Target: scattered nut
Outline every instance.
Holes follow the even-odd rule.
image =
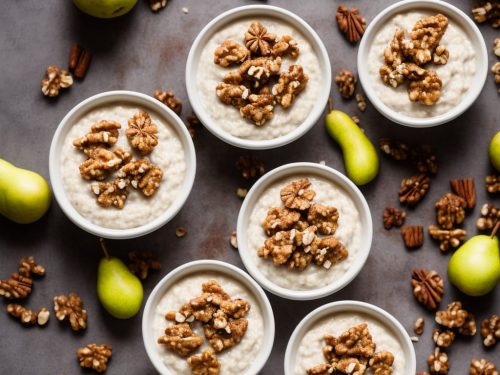
[[[236,231],[231,232],[230,241],[231,246],[235,249],[238,249],[238,247]]]
[[[414,332],[418,335],[422,335],[424,331],[425,323],[425,321],[423,317],[419,317],[415,322],[413,328]]]
[[[436,310],[441,300],[444,293],[444,282],[440,275],[435,271],[428,271],[424,269],[414,269],[412,273],[411,286],[412,284],[414,297],[429,310]]]
[[[236,193],[239,198],[244,199],[246,196],[248,192],[248,189],[239,187],[239,188],[236,189]]]
[[[483,358],[479,359],[475,358],[473,358],[471,362],[470,367],[469,374],[472,375],[499,375],[499,373],[496,369],[494,363]]]
[[[458,228],[449,230],[445,229],[441,229],[434,225],[430,225],[428,229],[429,235],[434,239],[440,242],[439,248],[441,252],[445,252],[451,248],[457,248],[460,244],[465,238],[467,234],[465,230]]]
[[[54,304],[54,308],[55,314],[57,319],[61,321],[68,319],[70,323],[71,327],[74,331],[82,330],[86,329],[87,325],[87,317],[88,319],[87,311],[83,308],[83,304],[79,296],[75,293],[71,293],[67,296],[63,295],[56,296],[53,298]]]
[[[148,251],[138,252],[140,251],[132,251],[128,253],[128,255],[130,261],[128,265],[129,270],[133,273],[139,276],[142,280],[146,279],[150,270],[156,271],[160,269],[161,265],[156,256],[152,252]]]
[[[481,216],[477,219],[476,223],[476,227],[480,230],[489,230],[495,227],[500,218],[500,210],[495,206],[491,204],[485,204],[481,207],[480,214]]]
[[[500,340],[500,316],[496,315],[493,315],[483,320],[481,324],[481,328],[480,332],[483,339],[483,343],[486,347],[490,347],[496,344],[496,342]]]
[[[182,101],[175,97],[175,94],[171,91],[156,90],[154,93],[154,97],[158,100],[164,104],[178,115],[180,115],[182,111]],[[135,127],[138,124],[134,124]]]
[[[354,95],[356,87],[357,80],[353,73],[348,70],[342,69],[339,73],[335,78],[335,82],[338,86],[339,92],[344,98],[349,99]]]
[[[77,357],[82,368],[89,368],[94,370],[99,373],[105,372],[107,368],[107,364],[112,355],[112,346],[108,344],[88,344],[84,347],[82,347],[77,350]]]
[[[485,178],[485,183],[487,192],[490,193],[496,193],[500,192],[500,176],[494,175],[490,175]]]
[[[73,79],[71,74],[67,71],[59,68],[55,66],[49,66],[46,71],[45,77],[41,82],[41,90],[44,95],[50,97],[54,97],[58,96],[61,89],[69,88],[73,83]]]
[[[406,212],[392,207],[388,207],[384,210],[383,215],[383,224],[385,229],[388,230],[396,226],[396,227],[400,227],[404,224],[406,216]]]
[[[177,227],[175,231],[176,236],[179,238],[181,238],[187,235],[187,230],[183,227]]]
[[[358,109],[362,112],[364,112],[366,109],[367,105],[365,96],[361,93],[356,93],[355,97],[356,99]]]
[[[401,204],[405,203],[409,205],[409,206],[413,206],[420,202],[424,198],[428,191],[430,187],[430,178],[424,174],[420,174],[405,178],[401,182],[399,193],[399,200]]]

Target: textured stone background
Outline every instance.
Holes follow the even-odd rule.
[[[158,87],[171,88],[184,100],[184,115],[191,113],[184,85],[184,66],[191,43],[202,27],[218,14],[235,6],[254,3],[242,0],[194,1],[172,0],[164,11],[153,15],[144,0],[140,0],[133,12],[119,19],[99,20],[80,13],[69,1],[44,1],[27,0],[7,2],[0,13],[0,114],[0,157],[48,177],[48,157],[51,138],[60,120],[77,103],[94,94],[113,89],[128,89],[150,94]],[[52,307],[52,297],[58,293],[79,292],[89,313],[89,328],[78,335],[52,318],[47,327],[26,329],[2,312],[0,316],[0,374],[80,374],[75,355],[76,348],[89,342],[110,342],[115,350],[108,374],[151,374],[156,373],[146,356],[141,337],[141,315],[126,321],[113,320],[100,306],[95,295],[96,267],[101,256],[97,239],[74,226],[54,203],[46,216],[34,225],[18,226],[0,217],[0,276],[5,277],[16,268],[19,257],[32,254],[48,268],[47,276],[38,283],[27,303],[30,308]],[[432,350],[430,335],[434,321],[412,297],[409,285],[410,270],[415,267],[432,267],[444,275],[449,255],[442,255],[427,234],[423,249],[410,252],[403,247],[398,230],[384,231],[380,220],[383,207],[396,204],[399,181],[413,171],[384,158],[378,179],[362,189],[371,207],[374,223],[374,237],[371,254],[362,273],[343,291],[321,300],[297,303],[269,295],[276,318],[276,337],[273,352],[262,374],[282,374],[284,353],[289,336],[298,322],[311,310],[330,301],[352,299],[373,303],[393,313],[409,331],[418,315],[426,316],[427,329],[420,342],[415,344],[419,370],[426,369],[425,358]],[[204,129],[199,129],[195,139],[198,162],[196,181],[188,202],[173,221],[156,232],[139,239],[124,241],[109,241],[108,245],[113,254],[125,258],[128,251],[134,249],[151,249],[159,254],[164,268],[145,282],[146,297],[158,280],[173,268],[190,260],[206,258],[220,259],[243,267],[238,254],[228,245],[228,237],[234,227],[241,202],[233,192],[244,183],[233,167],[237,156],[248,153],[222,143]],[[427,225],[434,221],[433,203],[449,189],[448,180],[454,177],[474,177],[478,186],[478,204],[493,200],[483,190],[483,178],[490,170],[486,151],[489,140],[498,129],[498,98],[492,76],[488,76],[483,92],[477,101],[464,115],[446,126],[421,130],[401,127],[386,120],[369,105],[365,114],[357,113],[355,102],[342,102],[335,88],[333,95],[339,108],[359,116],[363,127],[372,140],[386,135],[409,141],[427,141],[436,148],[441,170],[424,201],[414,210],[410,210],[407,223]],[[319,34],[328,49],[334,74],[343,67],[354,68],[357,48],[348,45],[338,30],[334,18],[338,1],[275,0],[267,3],[285,7],[303,17]],[[288,162],[325,160],[328,165],[344,172],[340,149],[326,135],[322,120],[299,141],[277,150],[249,153],[264,160],[268,170]],[[40,94],[39,83],[47,64],[66,65],[70,44],[74,39],[94,52],[94,57],[87,78],[54,100],[48,100]],[[470,340],[460,338],[451,351],[452,374],[466,374],[471,356],[499,357],[497,351],[485,351],[477,334]],[[481,318],[500,310],[500,289],[482,298],[466,298],[447,283],[444,303],[459,298]],[[358,6],[369,21],[393,0],[360,0],[349,2]],[[477,206],[465,223],[470,235],[475,234],[474,219],[479,215]],[[491,48],[495,31],[488,26],[480,26],[487,44]],[[174,235],[175,227],[181,225],[189,230],[187,237],[178,240]],[[472,0],[452,1],[469,14]],[[189,8],[189,14],[183,14],[181,7]],[[490,53],[491,63],[497,58]]]

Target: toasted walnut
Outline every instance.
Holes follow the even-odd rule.
[[[290,258],[288,259],[287,264],[289,270],[298,269],[296,270],[302,271],[307,268],[312,261],[313,260],[313,256],[310,251],[306,253],[303,248],[297,248],[292,254]]]
[[[49,66],[46,71],[44,79],[41,82],[41,90],[44,95],[50,97],[55,97],[59,95],[59,90],[65,88],[69,88],[73,83],[73,77],[70,73],[55,66]]]
[[[31,277],[22,276],[17,273],[13,273],[9,279],[4,280],[0,280],[0,296],[3,296],[7,299],[23,299],[27,297],[31,294],[33,282]]]
[[[158,144],[157,127],[152,121],[150,116],[147,112],[141,111],[128,120],[128,128],[126,129],[125,134],[129,141],[130,145],[144,155],[151,153],[154,147]]]
[[[82,178],[86,180],[94,180],[101,181],[108,177],[110,171],[117,170],[124,163],[129,162],[132,156],[130,152],[125,151],[119,147],[112,151],[101,147],[96,147],[98,148],[86,149],[85,152],[89,157],[87,160],[80,164],[79,168]]]
[[[155,194],[158,189],[163,178],[163,172],[160,167],[152,163],[146,159],[139,159],[141,160],[132,161],[123,166],[118,173],[118,177],[121,179],[130,179],[130,184],[136,189],[140,189],[145,196],[149,197]]]
[[[433,16],[429,16],[418,20],[415,24],[410,34],[411,40],[411,48],[409,48],[407,52],[416,64],[422,65],[432,60],[432,54],[438,45],[448,26],[448,18],[442,14],[438,14]]]
[[[349,357],[344,357],[339,359],[333,363],[334,368],[340,373],[356,375],[363,375],[366,369],[366,365],[360,362],[359,358]]]
[[[344,98],[350,98],[354,95],[356,87],[357,80],[353,73],[348,70],[342,69],[339,73],[335,78],[335,83],[337,84],[339,92]]]
[[[394,362],[394,356],[391,352],[385,351],[381,351],[376,353],[370,358],[369,362],[369,366],[373,372],[374,375],[391,375],[393,371],[392,365]]]
[[[32,255],[28,257],[24,257],[20,259],[18,272],[21,276],[25,277],[30,278],[34,275],[43,276],[45,275],[45,267],[37,263]]]
[[[435,206],[437,211],[437,221],[439,225],[443,228],[448,229],[453,229],[457,225],[461,224],[465,218],[465,209],[467,205],[464,199],[452,193],[448,193],[444,195],[437,201]]]
[[[265,173],[265,169],[264,164],[261,160],[256,159],[250,156],[240,156],[235,164],[237,170],[241,172],[242,177],[247,180],[259,177]]]
[[[219,65],[223,67],[227,67],[234,64],[240,64],[245,61],[249,57],[250,53],[248,49],[244,46],[234,41],[230,40],[226,40],[215,49],[214,56],[214,63]]]
[[[388,207],[384,210],[383,215],[383,222],[384,228],[388,230],[395,226],[400,227],[404,224],[406,216],[406,212],[392,207]]]
[[[422,335],[424,331],[425,323],[425,321],[423,317],[419,317],[415,322],[413,328],[414,333],[418,335]]]
[[[258,250],[258,254],[260,257],[267,258],[271,256],[274,264],[278,265],[285,264],[288,260],[296,248],[295,241],[296,230],[294,229],[288,231],[280,231],[275,234],[271,237],[266,240],[263,247]]]
[[[307,375],[329,375],[334,373],[335,369],[329,364],[320,364],[308,369],[307,370]]]
[[[437,346],[432,354],[429,355],[427,361],[429,368],[430,374],[448,374],[449,370],[449,361],[448,356],[445,352],[441,352],[441,349]]]
[[[164,345],[169,350],[175,352],[183,357],[187,356],[203,344],[203,338],[193,332],[188,323],[182,323],[169,326],[165,329],[165,335],[158,338],[157,342]]]
[[[41,326],[46,325],[50,317],[50,312],[44,307],[42,307],[38,312],[37,320],[37,324]]]
[[[237,232],[235,231],[233,231],[230,236],[229,241],[230,245],[234,248],[232,249],[238,249]]]
[[[465,238],[467,234],[465,230],[457,228],[449,230],[445,229],[441,229],[434,225],[430,225],[428,229],[429,235],[434,239],[440,242],[439,249],[443,252],[449,251],[450,247],[457,248],[460,244]]]
[[[224,329],[220,330],[215,329],[212,325],[206,324],[204,326],[204,331],[205,335],[209,342],[212,347],[216,352],[220,352],[224,350],[232,347],[239,343],[243,337],[248,327],[248,320],[243,318],[231,320]]]
[[[452,330],[441,331],[438,329],[434,329],[432,334],[432,338],[434,342],[438,347],[443,348],[449,348],[453,342],[455,338],[455,334]]]
[[[130,183],[129,179],[123,178],[118,178],[110,182],[95,182],[91,184],[91,190],[96,196],[96,201],[101,207],[108,208],[113,206],[121,210],[124,206],[128,195],[128,190]]]
[[[499,39],[498,37],[494,39],[493,46],[493,50],[494,54],[498,57],[500,57],[500,37]]]
[[[176,97],[173,91],[156,90],[154,93],[154,97],[158,100],[164,104],[178,115],[180,115],[182,111],[182,101]],[[141,128],[142,130],[142,125]]]
[[[100,345],[92,343],[78,349],[76,353],[81,367],[85,368],[89,368],[94,370],[99,373],[105,372],[107,368],[107,364],[112,355],[112,346],[108,344],[102,344]]]
[[[363,112],[366,110],[367,104],[365,96],[363,93],[356,93],[355,97],[357,104],[358,109],[362,112]],[[359,124],[359,120],[357,116],[352,116],[353,121],[357,124]]]
[[[467,317],[463,325],[462,326],[458,328],[458,333],[465,336],[473,336],[475,335],[477,331],[476,320],[474,315],[470,313],[468,313]]]
[[[453,328],[462,327],[465,323],[469,314],[466,310],[462,309],[462,305],[459,301],[455,301],[447,305],[447,310],[441,311],[436,312],[435,320],[439,324],[448,328]]]
[[[251,120],[256,126],[260,126],[264,125],[266,121],[271,119],[273,115],[274,106],[275,102],[273,96],[269,94],[268,90],[264,90],[261,94],[250,94],[248,98],[249,103],[240,109],[240,115],[244,118]]]
[[[254,88],[261,88],[268,82],[271,76],[278,75],[280,71],[282,61],[280,57],[273,59],[264,57],[256,58],[255,59],[247,60],[241,64],[237,70],[230,72],[224,76],[223,81],[225,83],[237,85],[247,82]]]
[[[77,149],[84,150],[88,148],[103,147],[108,147],[113,145],[117,142],[119,134],[119,130],[121,126],[119,122],[108,120],[101,120],[91,126],[91,131],[83,137],[78,138],[73,141],[73,144]]]
[[[438,173],[438,167],[437,158],[429,145],[419,145],[415,147],[412,147],[410,155],[411,160],[417,169],[418,173],[426,173],[434,175]]]
[[[483,344],[487,347],[494,346],[499,339],[500,341],[500,316],[497,315],[493,315],[488,318],[483,320],[481,324],[481,335],[483,338]]]
[[[266,56],[271,54],[271,49],[277,39],[276,34],[267,32],[267,30],[259,21],[254,21],[250,26],[244,36],[245,46],[250,50],[252,54],[257,55]]]
[[[449,57],[449,52],[444,46],[440,45],[434,50],[432,61],[433,59],[434,64],[439,65],[443,65],[447,64]]]
[[[500,84],[500,62],[496,62],[496,63],[492,65],[491,69],[491,73],[493,74],[495,81],[496,84]],[[500,93],[500,88],[499,91]]]
[[[413,226],[405,226],[401,228],[401,233],[405,246],[410,249],[418,248],[422,246],[424,238],[423,237],[423,227],[418,225]]]
[[[7,312],[12,316],[17,319],[23,324],[27,326],[31,326],[36,324],[37,320],[38,314],[37,312],[26,308],[21,305],[17,304],[7,304]]]
[[[494,228],[500,218],[500,210],[496,206],[489,204],[484,204],[481,208],[480,212],[481,216],[477,219],[476,223],[476,227],[480,230],[488,230]]]
[[[277,101],[285,109],[290,107],[295,99],[306,87],[309,77],[304,73],[301,65],[290,65],[288,71],[283,71],[280,75],[279,82],[272,87],[272,94],[275,95]]]
[[[347,258],[348,254],[348,250],[341,241],[333,237],[325,237],[321,238],[315,237],[311,245],[311,254],[313,254],[313,260],[318,266],[322,266],[327,269],[336,264]]]
[[[198,355],[194,355],[188,358],[187,361],[191,369],[192,375],[218,375],[220,372],[221,364],[212,349],[205,349],[202,353]]]
[[[192,114],[186,117],[186,121],[185,124],[189,133],[192,138],[194,138],[198,127],[199,127],[201,123],[198,118],[193,112]]]
[[[413,290],[413,294],[418,301],[430,310],[436,310],[441,300],[444,293],[444,282],[441,276],[435,271],[428,271],[424,269],[415,269],[412,273],[411,283]]]
[[[388,47],[384,51],[384,60],[385,64],[379,70],[379,75],[384,83],[395,88],[405,81],[405,77],[403,73],[404,65],[405,38],[404,30],[397,29]]]
[[[276,43],[272,48],[271,52],[272,56],[289,56],[293,58],[297,58],[299,56],[300,50],[296,41],[292,36],[288,35],[283,35]]]
[[[229,84],[222,82],[216,86],[216,94],[220,101],[226,104],[236,106],[234,107],[240,108],[244,106],[250,94],[249,89],[243,85],[233,84]]]
[[[376,346],[368,329],[368,326],[365,322],[352,327],[347,331],[343,333],[338,337],[335,349],[336,354],[342,356],[346,355],[349,356],[358,356],[366,358],[370,358],[374,355]]]
[[[281,199],[284,204],[287,208],[298,210],[306,210],[310,208],[312,199],[314,198],[316,194],[314,190],[311,189],[311,182],[306,178],[302,179],[293,181],[289,184],[280,190],[280,195]]]
[[[476,22],[481,23],[485,23],[483,22],[489,21],[492,27],[496,28],[500,27],[500,4],[496,1],[486,1],[472,9],[472,13],[474,18]]]
[[[317,227],[320,234],[329,235],[334,234],[338,226],[339,213],[336,207],[330,206],[326,206],[319,204],[312,204],[309,209],[307,213],[307,220],[309,224]]]
[[[366,26],[366,22],[364,18],[359,14],[359,10],[356,8],[352,8],[350,9],[344,5],[340,5],[337,10],[336,17],[337,23],[340,31],[344,33],[348,41],[352,43],[359,41],[364,33]]]
[[[410,153],[410,149],[408,145],[402,142],[394,140],[387,138],[381,138],[379,141],[379,146],[381,151],[385,154],[390,156],[394,159],[400,161],[408,159]]]
[[[490,193],[496,193],[500,192],[500,176],[494,175],[490,175],[485,178],[485,183],[487,192]]]
[[[140,251],[130,251],[128,255],[130,262],[128,266],[131,272],[137,275],[144,280],[147,278],[149,270],[157,271],[162,267],[156,256],[152,252],[148,251],[138,252]]]
[[[75,293],[71,293],[67,296],[63,295],[56,296],[53,298],[55,315],[58,320],[62,321],[68,318],[71,326],[74,331],[82,330],[86,329],[87,325],[87,317],[88,319],[87,311],[83,308],[83,304],[79,296]]]
[[[149,0],[149,4],[150,8],[153,12],[157,12],[166,7],[167,3],[167,0]]]
[[[469,372],[470,375],[499,375],[499,373],[496,368],[493,362],[482,358],[481,359],[473,358],[471,361]]]
[[[413,206],[420,202],[426,195],[430,187],[430,179],[427,175],[423,174],[420,174],[405,178],[401,181],[399,196],[400,203],[405,203],[411,206]]]
[[[279,231],[289,230],[293,228],[296,223],[300,220],[300,213],[296,211],[291,210],[284,208],[275,207],[269,209],[266,217],[263,224],[263,227],[267,235],[270,236]]]
[[[439,77],[436,72],[432,71],[427,71],[421,78],[410,81],[408,88],[408,92],[410,100],[414,102],[420,102],[428,106],[434,105],[439,99],[441,94],[442,81]]]
[[[472,209],[475,205],[476,201],[475,184],[473,178],[467,178],[463,179],[450,179],[450,185],[452,189],[455,194],[461,197],[466,201],[468,209]]]
[[[338,342],[337,338],[331,335],[325,335],[323,338],[325,342],[325,345],[322,350],[323,355],[325,359],[329,362],[333,362],[338,358],[336,353],[335,348]]]

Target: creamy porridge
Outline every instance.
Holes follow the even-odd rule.
[[[441,96],[435,104],[429,106],[416,102],[411,102],[408,97],[407,85],[402,84],[395,88],[385,84],[381,79],[379,72],[380,67],[384,64],[384,50],[390,43],[397,28],[402,29],[408,33],[419,19],[436,14],[436,12],[418,11],[413,11],[397,15],[380,28],[373,41],[368,54],[368,71],[373,89],[382,102],[392,109],[401,114],[419,118],[436,116],[448,112],[461,102],[462,98],[469,89],[476,71],[476,51],[465,31],[450,17],[448,26],[439,44],[443,46],[450,52],[448,62],[444,65],[437,65],[430,62],[425,68],[436,72],[442,81]]]
[[[300,32],[290,25],[280,20],[273,18],[259,18],[259,21],[264,24],[268,31],[279,36],[290,34],[297,41],[300,52],[299,56],[295,59],[288,57],[282,57],[281,71],[286,71],[290,65],[301,65],[309,78],[306,88],[295,99],[292,106],[286,110],[277,104],[274,108],[273,117],[262,126],[256,126],[251,122],[241,117],[239,111],[232,106],[222,103],[217,97],[215,88],[227,73],[235,69],[234,65],[223,69],[220,65],[214,64],[214,51],[222,43],[227,40],[233,40],[243,44],[243,35],[254,19],[250,18],[242,19],[228,25],[213,35],[201,52],[200,60],[198,64],[196,80],[203,108],[218,126],[223,130],[237,137],[252,140],[265,140],[272,139],[286,135],[302,124],[308,116],[316,102],[319,93],[322,74],[321,66],[317,55],[308,41]]]
[[[265,190],[256,202],[250,216],[247,232],[249,253],[252,261],[263,275],[278,286],[293,290],[311,290],[326,286],[339,279],[349,270],[360,253],[361,224],[359,213],[353,201],[344,190],[332,182],[317,176],[307,176],[311,183],[311,187],[316,193],[314,202],[327,206],[333,206],[337,208],[339,215],[338,226],[333,236],[341,241],[347,249],[348,253],[347,258],[329,268],[310,265],[302,271],[290,270],[285,266],[275,266],[271,260],[262,258],[258,254],[258,249],[262,247],[267,237],[262,225],[270,208],[283,206],[280,196],[280,190],[291,182],[306,177],[306,176],[295,176],[287,178],[275,183]]]
[[[373,341],[376,345],[375,352],[388,351],[392,353],[394,357],[393,370],[392,375],[405,375],[406,360],[401,344],[394,334],[389,328],[379,321],[367,315],[361,313],[355,312],[346,313],[342,312],[333,314],[316,322],[300,341],[294,361],[293,366],[293,375],[305,375],[308,369],[325,362],[322,350],[325,344],[324,339],[324,335],[331,335],[337,337],[350,328],[363,323],[367,324]],[[366,374],[372,374],[371,370]]]
[[[174,201],[180,192],[186,173],[185,152],[176,131],[161,117],[156,113],[136,106],[123,103],[116,103],[99,107],[86,113],[73,124],[64,141],[60,157],[62,181],[67,198],[76,210],[84,217],[93,223],[108,228],[123,229],[137,227],[152,221],[163,213]],[[96,202],[96,196],[91,189],[91,183],[83,179],[79,171],[79,165],[87,159],[84,153],[73,146],[73,140],[82,136],[89,132],[91,125],[101,120],[112,120],[121,123],[120,135],[115,146],[120,146],[125,150],[132,152],[134,159],[146,158],[163,170],[163,179],[158,189],[154,195],[148,198],[137,192],[132,192],[128,195],[126,203],[121,210],[114,207],[104,208],[99,206]],[[149,113],[153,121],[157,126],[158,144],[149,155],[142,156],[131,148],[124,133],[127,128],[127,121],[140,110],[144,110]],[[107,181],[114,179],[110,176]]]
[[[216,354],[221,365],[220,370],[221,375],[243,374],[251,366],[261,347],[263,333],[265,328],[260,308],[253,294],[244,286],[230,277],[217,273],[206,272],[193,274],[175,283],[164,295],[155,309],[155,314],[153,322],[154,337],[157,338],[163,335],[166,327],[173,323],[165,320],[165,313],[173,310],[177,311],[185,303],[190,299],[200,295],[202,283],[215,279],[225,291],[234,299],[238,298],[246,300],[251,306],[245,318],[248,320],[248,327],[241,341],[234,346]],[[166,349],[164,345],[156,344],[165,365],[175,374],[192,374],[186,359]],[[193,332],[204,338],[203,328],[200,322],[195,321],[191,325]],[[205,338],[203,345],[193,354],[198,354],[211,347]]]

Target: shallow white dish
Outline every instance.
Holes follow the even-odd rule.
[[[142,321],[142,332],[144,345],[149,358],[159,373],[163,375],[175,375],[163,362],[159,353],[157,344],[156,343],[157,337],[154,336],[153,322],[156,307],[167,290],[179,280],[193,273],[208,272],[217,272],[232,278],[246,287],[253,295],[258,302],[263,317],[264,325],[264,329],[262,333],[262,343],[257,357],[253,358],[253,362],[250,368],[245,372],[239,375],[253,375],[258,373],[265,364],[271,352],[274,343],[275,325],[274,317],[271,305],[265,293],[262,289],[250,276],[240,269],[230,264],[221,261],[213,260],[196,260],[180,266],[169,273],[158,283],[149,296],[145,306]]]
[[[196,157],[193,143],[186,127],[175,113],[159,101],[147,95],[131,91],[110,91],[95,95],[83,101],[74,107],[61,121],[53,137],[50,150],[49,163],[50,178],[55,198],[63,211],[70,220],[78,226],[88,232],[103,237],[113,239],[124,239],[142,236],[159,228],[171,220],[183,206],[188,197],[194,182],[196,167]],[[185,151],[186,173],[178,197],[160,216],[145,224],[137,227],[126,229],[116,229],[106,228],[95,224],[80,214],[73,206],[66,195],[61,176],[60,157],[63,143],[72,125],[84,114],[90,110],[108,103],[115,103],[123,102],[140,106],[154,111],[164,118],[177,134]]]
[[[194,41],[189,53],[186,65],[186,84],[188,96],[193,109],[200,120],[209,131],[223,141],[234,146],[247,149],[269,149],[279,147],[289,143],[299,138],[312,128],[321,116],[330,95],[331,81],[331,69],[329,56],[323,43],[315,31],[303,19],[291,12],[279,7],[264,5],[249,5],[232,9],[219,15],[203,28]],[[210,116],[203,107],[196,81],[198,64],[202,50],[215,32],[225,25],[240,18],[259,17],[273,17],[290,24],[303,34],[308,40],[319,59],[323,71],[322,84],[315,105],[303,123],[286,135],[272,139],[264,140],[252,140],[236,137],[223,130]]]
[[[351,312],[364,314],[381,323],[396,337],[400,344],[405,355],[406,365],[404,374],[416,374],[416,358],[414,348],[410,338],[404,328],[399,321],[386,311],[374,305],[358,301],[337,301],[322,306],[314,310],[305,317],[302,320],[295,329],[290,338],[286,349],[284,363],[285,375],[294,375],[293,367],[299,345],[305,334],[318,322],[330,315],[337,313],[347,313]]]
[[[302,162],[283,165],[267,173],[256,182],[248,193],[241,207],[238,217],[237,227],[238,251],[247,270],[263,288],[276,295],[284,298],[296,300],[311,300],[327,296],[341,289],[353,280],[363,267],[369,255],[372,239],[372,221],[369,207],[360,190],[345,176],[332,168],[315,163]],[[249,249],[247,229],[249,225],[249,218],[258,199],[268,187],[288,176],[305,175],[309,174],[319,176],[336,184],[343,189],[353,201],[359,213],[361,222],[361,246],[359,250],[359,255],[354,261],[351,268],[333,283],[316,289],[304,290],[293,290],[277,285],[264,275],[252,259],[249,252],[255,250]]]
[[[488,52],[482,34],[471,18],[455,6],[440,0],[405,0],[396,3],[382,10],[369,24],[363,36],[358,50],[357,61],[359,80],[369,100],[380,113],[393,122],[406,126],[420,128],[435,126],[449,122],[465,112],[474,102],[480,94],[485,82],[488,71]],[[471,86],[458,105],[449,111],[432,117],[413,117],[399,113],[383,103],[374,90],[366,62],[368,58],[370,47],[380,28],[395,15],[416,9],[429,10],[441,13],[450,18],[466,32],[476,50],[476,71]]]

